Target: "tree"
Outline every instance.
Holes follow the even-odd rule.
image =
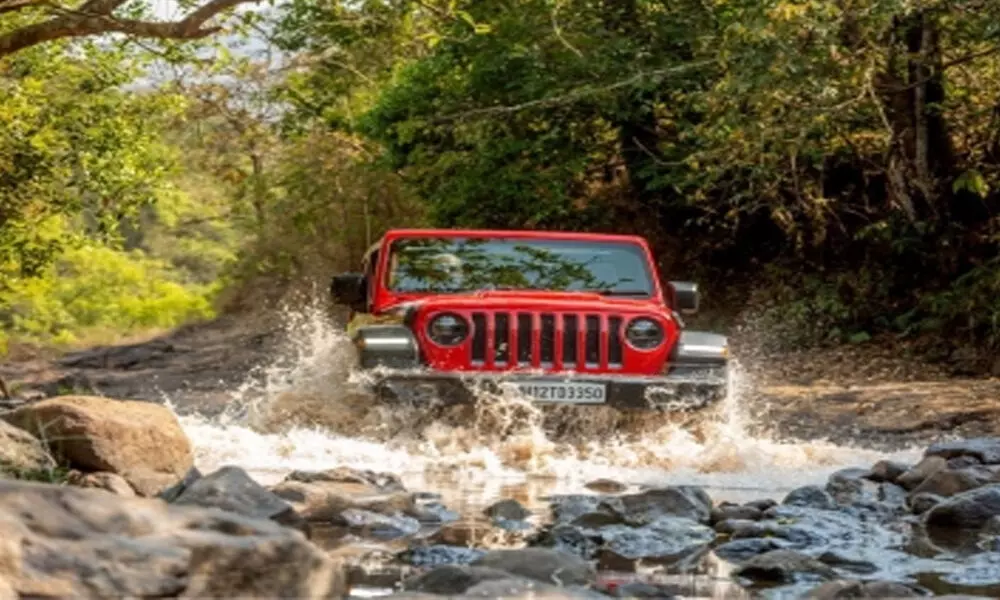
[[[137,4],[128,0],[87,0],[77,3],[46,0],[0,0],[0,58],[40,44],[62,39],[92,37],[104,34],[122,34],[133,37],[166,40],[192,40],[205,38],[220,31],[222,26],[210,24],[214,19],[243,4],[257,3],[261,0],[208,0],[200,4],[195,0],[184,0],[178,4],[189,11],[183,18],[175,21],[157,21],[149,18],[149,8],[143,3]]]

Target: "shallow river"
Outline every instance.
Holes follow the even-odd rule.
[[[845,467],[867,467],[883,457],[915,463],[923,449],[914,448],[893,454],[837,445],[818,440],[791,442],[750,435],[744,375],[734,374],[734,393],[725,402],[719,421],[707,427],[701,439],[679,427],[666,425],[657,432],[630,441],[614,437],[596,420],[589,432],[564,439],[549,439],[530,410],[517,400],[493,400],[489,423],[472,423],[459,420],[420,421],[418,416],[371,404],[370,399],[351,393],[344,366],[344,339],[320,319],[303,315],[289,323],[295,342],[260,371],[249,375],[245,385],[233,392],[230,410],[211,418],[184,414],[181,421],[196,447],[197,465],[204,473],[226,464],[240,465],[263,484],[275,483],[293,469],[316,470],[344,465],[398,474],[410,490],[440,493],[447,508],[469,515],[499,498],[514,498],[543,514],[548,506],[544,496],[556,493],[587,493],[583,484],[603,477],[630,485],[692,484],[702,486],[715,501],[742,502],[765,498],[780,500],[790,490],[808,484],[823,484],[830,473]],[[733,597],[731,587],[705,589],[703,584],[697,595],[704,597]],[[714,575],[725,579],[724,564]]]

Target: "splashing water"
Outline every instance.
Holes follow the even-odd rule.
[[[537,504],[545,494],[578,492],[586,482],[604,477],[632,485],[694,484],[704,486],[714,498],[741,501],[775,495],[805,484],[822,482],[831,471],[848,466],[867,466],[887,454],[835,445],[824,441],[782,442],[748,432],[752,423],[746,374],[737,366],[732,377],[732,392],[696,430],[640,417],[646,424],[638,436],[615,433],[620,414],[602,407],[560,407],[544,410],[522,397],[479,393],[476,407],[447,408],[381,404],[363,390],[364,378],[351,370],[351,344],[320,307],[313,306],[299,312],[285,312],[286,347],[277,352],[273,362],[248,375],[244,384],[233,390],[227,411],[215,418],[187,414],[179,419],[195,445],[197,466],[207,472],[228,463],[241,466],[266,485],[294,469],[313,470],[347,466],[397,473],[410,488],[438,491],[457,509],[511,495],[528,504]],[[888,457],[912,461],[916,450]]]

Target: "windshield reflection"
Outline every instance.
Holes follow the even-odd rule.
[[[616,242],[595,242],[568,240],[525,240],[461,238],[420,238],[399,239],[393,242],[390,258],[388,285],[394,292],[415,293],[456,293],[485,290],[529,290],[584,291],[635,297],[649,297],[652,292],[651,278],[642,248],[635,244]]]

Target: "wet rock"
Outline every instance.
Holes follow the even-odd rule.
[[[541,548],[526,548],[514,550],[492,550],[471,564],[475,567],[485,567],[502,570],[521,577],[564,586],[573,585],[588,585],[594,581],[596,573],[590,563],[577,556],[560,551]]]
[[[911,512],[916,515],[920,515],[926,512],[944,500],[944,498],[930,493],[919,493],[911,496],[908,501]]]
[[[766,511],[773,507],[778,505],[778,502],[772,499],[761,499],[752,501],[746,503],[745,506],[750,506],[756,508],[762,512]]]
[[[887,482],[896,483],[898,478],[911,468],[910,466],[899,462],[887,460],[880,460],[873,465],[867,477],[876,482]]]
[[[604,540],[597,535],[587,535],[580,527],[564,524],[558,524],[540,531],[538,535],[528,541],[529,545],[548,548],[589,559],[596,555]]]
[[[925,452],[925,457],[942,457],[944,460],[963,456],[970,456],[985,464],[1000,464],[1000,437],[980,437],[954,441],[937,443],[930,446]]]
[[[785,549],[779,549],[755,556],[738,568],[733,574],[759,582],[784,583],[795,583],[803,581],[831,579],[836,577],[835,571],[825,564],[809,556],[793,550]]]
[[[307,532],[305,520],[297,513],[291,505],[253,480],[242,468],[234,466],[225,466],[195,481],[176,498],[173,503],[179,505],[191,505],[218,508],[255,519],[269,519],[283,525]]]
[[[1000,536],[1000,516],[994,516],[989,519],[982,527],[981,532],[986,535]]]
[[[426,546],[416,546],[400,553],[397,558],[407,563],[417,566],[425,566],[451,564],[458,565],[466,565],[470,564],[485,554],[483,550],[465,547],[442,545],[428,545]]]
[[[616,525],[624,523],[620,516],[604,512],[591,512],[581,515],[572,521],[572,525],[583,528],[594,529],[610,525]]]
[[[584,514],[596,511],[605,498],[600,496],[584,495],[563,495],[551,497],[551,510],[553,518],[557,523],[562,522],[570,522]]]
[[[288,503],[307,521],[322,521],[337,525],[349,525],[343,516],[344,511],[351,509],[363,510],[388,515],[401,515],[417,518],[424,516],[424,512],[417,506],[415,495],[407,492],[392,492],[384,493],[378,488],[367,483],[336,481],[321,479],[306,481],[288,478],[269,489],[276,495]]]
[[[421,526],[419,522],[414,518],[401,515],[388,515],[361,509],[351,508],[343,511],[340,516],[345,526],[355,529],[360,529],[365,536],[375,537],[380,539],[405,537],[413,535],[419,531]]]
[[[842,469],[834,473],[829,477],[825,490],[838,504],[851,504],[861,502],[870,502],[876,500],[878,485],[867,478],[871,470],[858,468]]]
[[[526,519],[533,514],[524,507],[517,500],[511,499],[506,499],[495,503],[484,510],[484,514],[493,519],[513,521],[518,521]]]
[[[497,538],[501,532],[491,522],[483,520],[473,520],[462,520],[446,524],[439,529],[430,539],[431,543],[455,546],[463,546],[467,547],[487,545],[489,541]]]
[[[605,540],[604,548],[622,558],[629,560],[645,559],[678,560],[707,546],[715,537],[712,529],[688,519],[676,517],[662,517],[647,526],[635,528],[623,525],[605,527],[599,530],[599,536]]]
[[[606,600],[606,596],[585,589],[556,586],[536,581],[512,578],[506,579],[484,581],[469,588],[463,593],[462,598],[489,598],[493,600],[500,598],[517,598],[545,600]]]
[[[601,493],[612,494],[624,492],[627,488],[626,485],[616,481],[608,479],[598,479],[585,484],[584,488]]]
[[[949,497],[959,493],[980,487],[989,483],[996,482],[996,475],[981,467],[971,467],[955,470],[947,467],[936,471],[912,490],[911,494],[929,493],[945,497]]]
[[[512,579],[511,573],[504,570],[481,566],[455,565],[441,565],[405,581],[402,586],[404,590],[436,594],[463,594],[470,588],[484,581]]]
[[[828,565],[861,574],[872,574],[878,571],[878,567],[869,561],[860,560],[847,556],[836,551],[827,551],[818,556],[818,560]]]
[[[49,451],[61,465],[83,471],[104,471],[122,475],[137,493],[143,496],[154,496],[183,478],[193,464],[192,448],[177,419],[167,407],[150,402],[117,400],[86,396],[62,396],[31,404],[2,415],[3,420],[30,433],[43,442]]]
[[[192,466],[181,480],[159,493],[157,497],[168,502],[173,502],[177,498],[188,488],[204,475],[196,467]]]
[[[626,523],[639,526],[648,524],[663,516],[673,516],[686,518],[701,523],[709,524],[712,507],[711,498],[700,488],[693,486],[671,486],[606,499],[599,505],[600,509],[620,517]]]
[[[6,581],[20,597],[129,598],[156,597],[204,598],[209,597],[265,597],[340,598],[346,595],[346,578],[340,565],[304,538],[300,533],[267,520],[253,519],[215,509],[170,505],[156,499],[118,497],[99,490],[0,480],[0,581]]]
[[[45,470],[55,468],[55,464],[46,451],[41,442],[28,432],[9,424],[4,421],[0,421],[0,477],[4,472],[16,475],[28,472]]]
[[[775,538],[746,538],[731,541],[720,545],[714,548],[714,552],[718,557],[731,562],[743,562],[757,555],[779,549],[787,548],[789,544],[786,540]]]
[[[825,510],[832,510],[836,508],[836,504],[833,498],[827,491],[820,487],[815,485],[811,485],[801,487],[790,491],[781,504],[786,505],[811,508]]]
[[[124,478],[113,473],[104,472],[90,473],[81,473],[77,470],[69,474],[67,478],[67,483],[83,488],[90,488],[104,490],[123,497],[135,497],[136,493]]]
[[[947,467],[947,463],[946,459],[940,456],[927,456],[916,465],[903,474],[898,477],[896,482],[907,490],[912,490],[919,486],[923,481],[936,472]]]
[[[660,600],[669,600],[681,597],[674,593],[675,589],[673,586],[659,585],[638,581],[628,583],[615,587],[611,593],[612,597],[625,598],[654,598]]]
[[[745,520],[760,520],[763,516],[763,511],[755,506],[743,505],[720,505],[712,510],[711,515],[711,524],[716,524],[720,522],[732,519]]]
[[[406,490],[398,476],[394,474],[377,472],[346,467],[339,467],[321,471],[310,471],[296,470],[288,474],[284,480],[289,481],[297,481],[305,483],[315,483],[319,482],[330,483],[356,484],[369,490],[373,493],[380,493],[405,492]]]
[[[976,466],[983,466],[982,462],[975,458],[970,456],[961,456],[949,459],[946,461],[947,468],[956,470]]]
[[[714,530],[718,533],[731,536],[738,533],[737,537],[753,537],[759,534],[763,535],[766,530],[765,526],[758,525],[757,521],[745,519],[729,519],[715,523]]]
[[[822,584],[809,591],[804,598],[816,600],[835,600],[855,598],[890,598],[919,597],[924,595],[909,586],[898,582],[878,581],[839,580]]]
[[[927,527],[973,529],[980,529],[994,516],[1000,515],[1000,484],[992,484],[961,493],[944,500],[925,513],[924,522]]]

